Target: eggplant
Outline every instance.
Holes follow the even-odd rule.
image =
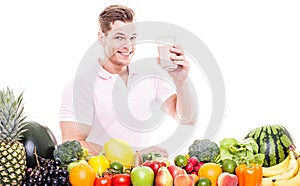
[[[34,168],[37,166],[37,161],[38,157],[42,158],[49,159],[53,159],[53,152],[55,149],[57,145],[57,141],[54,135],[50,129],[48,127],[34,121],[29,121],[25,127],[23,128],[28,130],[27,131],[23,133],[23,135],[22,142],[25,148],[26,152],[26,163],[27,167]],[[37,158],[36,155],[38,156]]]

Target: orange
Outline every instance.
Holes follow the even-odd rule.
[[[204,177],[210,179],[211,183],[212,186],[217,186],[217,181],[219,176],[222,172],[222,169],[220,165],[212,162],[208,162],[208,163],[203,164],[200,168],[198,172],[199,179]]]
[[[96,175],[93,169],[90,165],[82,163],[78,164],[76,164],[71,170],[69,174],[69,180],[72,185],[73,186],[93,186]]]
[[[109,168],[110,164],[109,160],[104,156],[102,155],[97,155],[99,156],[95,156],[91,157],[88,161],[88,164],[94,169],[95,173],[99,175],[100,177],[104,171],[105,172],[108,168]]]

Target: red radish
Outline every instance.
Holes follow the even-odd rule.
[[[188,162],[188,163],[185,168],[185,169],[187,172],[188,173],[192,172],[194,168],[193,164],[190,162]]]
[[[193,166],[196,166],[198,163],[199,162],[197,158],[195,157],[190,157],[188,160],[188,162],[192,163]]]

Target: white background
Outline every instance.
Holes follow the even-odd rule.
[[[98,25],[97,21],[98,15],[106,6],[115,3],[121,3],[134,9],[137,15],[137,21],[162,21],[172,23],[187,29],[198,36],[208,47],[217,61],[223,75],[226,91],[226,109],[221,128],[216,138],[216,142],[225,137],[243,138],[252,128],[268,124],[282,124],[290,131],[296,142],[300,143],[299,130],[300,116],[300,88],[299,84],[300,76],[299,70],[300,54],[300,3],[296,1],[263,1],[259,0],[245,1],[235,0],[223,1],[219,0],[205,1],[179,1],[162,0],[158,1],[142,1],[138,0],[128,1],[57,1],[17,0],[19,1],[0,1],[0,88],[12,87],[18,93],[24,91],[25,110],[28,118],[48,126],[60,142],[60,132],[58,124],[58,114],[62,89],[65,83],[74,76],[81,59],[85,52],[97,38]],[[204,78],[191,71],[191,78],[200,91],[199,98],[208,97],[201,102],[201,110],[202,121],[192,139],[201,138],[202,133],[206,128],[211,108],[209,90],[205,90],[207,83]]]

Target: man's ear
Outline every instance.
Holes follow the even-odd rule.
[[[103,35],[104,35],[102,31],[100,29],[98,32],[98,41],[102,46],[104,42],[103,39]]]

